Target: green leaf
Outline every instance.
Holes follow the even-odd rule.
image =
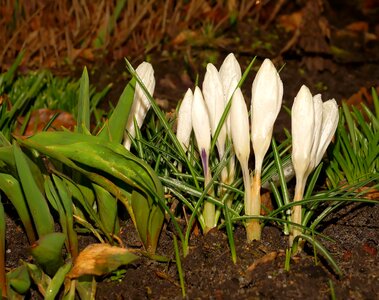
[[[84,68],[80,82],[79,100],[78,104],[77,129],[78,133],[83,133],[90,130],[90,112],[89,89],[89,79],[87,69],[85,66]]]
[[[41,296],[45,296],[46,291],[51,281],[51,278],[47,275],[36,265],[28,263],[24,263],[28,269],[29,274],[35,285],[37,285],[38,291],[43,295]]]
[[[7,273],[7,293],[8,299],[17,299],[12,297],[18,297],[15,295],[20,294],[24,294],[29,290],[31,283],[30,277],[27,269],[25,265],[22,265],[18,267]]]
[[[66,224],[65,232],[67,235],[68,246],[68,250],[73,258],[74,259],[78,256],[78,241],[77,234],[74,228],[74,224],[72,206],[72,199],[70,195],[67,187],[62,180],[57,176],[53,174],[53,179],[57,190],[59,195],[59,199],[64,209],[65,224]]]
[[[62,250],[66,237],[65,234],[58,232],[47,234],[34,243],[31,247],[31,253],[34,258],[42,267],[49,276],[54,275],[59,268],[63,265]]]
[[[44,300],[52,300],[56,299],[56,297],[65,279],[65,277],[70,270],[72,266],[72,262],[68,262],[59,268],[52,279],[47,289]]]
[[[15,208],[22,222],[30,243],[33,243],[36,239],[35,233],[33,227],[33,223],[26,203],[26,199],[25,199],[18,180],[16,180],[11,174],[0,173],[0,188],[5,194]]]
[[[96,194],[96,198],[99,217],[108,233],[113,234],[117,234],[119,227],[118,220],[117,199],[113,196],[105,189],[99,185],[93,184],[94,189]]]
[[[121,143],[124,136],[125,129],[128,118],[133,101],[136,81],[134,77],[128,84],[125,88],[108,122],[107,126],[103,127],[98,136],[101,138],[119,143]]]
[[[150,204],[147,196],[141,193],[136,190],[135,189],[132,193],[131,198],[131,202],[136,221],[137,230],[143,243],[146,247],[147,244],[148,238],[148,225],[150,209]]]
[[[30,211],[39,237],[40,238],[46,234],[54,232],[54,221],[52,216],[50,213],[46,200],[38,187],[30,168],[27,162],[25,154],[21,150],[19,146],[15,142],[13,146],[14,152],[14,157],[16,164],[18,174],[23,191]]]

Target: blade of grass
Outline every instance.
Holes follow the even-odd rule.
[[[182,297],[184,297],[186,296],[185,283],[184,279],[184,275],[181,262],[179,249],[177,239],[175,235],[173,235],[174,248],[175,254],[175,260],[178,272],[179,279],[182,292]]]
[[[89,112],[90,107],[89,94],[89,81],[88,72],[86,67],[84,67],[81,79],[80,78],[80,82],[79,99],[78,104],[77,127],[77,132],[82,133],[83,133],[90,130],[90,110]]]

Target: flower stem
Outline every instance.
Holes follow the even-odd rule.
[[[246,206],[247,210],[245,211],[246,215],[252,215],[259,216],[261,208],[261,197],[260,193],[261,185],[261,171],[257,169],[254,177],[253,175],[253,181],[251,187],[251,193],[249,201],[250,203]],[[247,221],[246,225],[247,239],[249,242],[253,240],[260,240],[261,236],[261,228],[260,223],[258,219],[252,219]]]
[[[215,222],[216,214],[215,205],[211,202],[207,200],[206,199],[204,203],[203,214],[205,224],[204,233],[206,233],[215,226]],[[201,154],[201,158],[203,166],[204,176],[204,188],[206,188],[210,182],[212,178],[208,163],[208,156],[207,152],[203,149],[202,148]],[[207,194],[209,195],[213,195],[215,190],[211,186],[208,190]]]
[[[303,197],[305,187],[304,182],[306,181],[302,178],[298,179],[296,183],[295,189],[295,193],[294,197],[293,202],[300,201],[304,198]],[[300,205],[295,205],[297,206],[293,206],[291,216],[291,221],[297,224],[301,225],[302,223],[302,206]],[[299,235],[300,235],[302,231],[299,227],[295,226],[292,226],[290,231],[289,242],[289,246],[292,247],[294,239]]]

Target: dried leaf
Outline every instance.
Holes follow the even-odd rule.
[[[74,117],[70,113],[59,110],[53,110],[45,108],[43,109],[39,109],[32,112],[24,133],[23,136],[27,137],[33,135],[38,132],[42,131],[53,117],[55,114],[59,113],[59,114],[50,126],[48,130],[51,131],[59,130],[63,127],[68,128],[66,129],[72,130],[76,124]],[[17,119],[19,124],[14,133],[16,136],[20,136],[21,132],[20,131],[25,119],[24,117],[20,117]]]
[[[298,11],[291,14],[282,15],[278,17],[278,21],[279,25],[283,27],[286,31],[292,32],[296,30],[300,27],[302,21],[303,15],[302,9]]]
[[[125,265],[133,262],[140,257],[133,253],[134,251],[124,248],[108,245],[110,244],[91,244],[82,251],[80,253],[75,261],[73,268],[67,276],[69,279],[77,278],[84,275],[98,275],[98,276],[106,274],[115,270],[122,265]]]

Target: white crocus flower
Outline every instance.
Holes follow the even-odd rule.
[[[219,70],[221,80],[223,89],[225,106],[226,106],[232,94],[236,88],[240,80],[242,75],[241,68],[236,58],[233,53],[230,53],[224,60]],[[230,138],[231,133],[230,124],[230,113],[226,119],[227,134]]]
[[[270,145],[272,136],[274,123],[277,117],[281,107],[283,95],[283,84],[275,67],[269,59],[265,59],[257,73],[252,86],[251,111],[251,139],[254,151],[255,159],[255,174],[253,178],[250,205],[244,209],[247,215],[260,215],[261,203],[260,193],[261,187],[261,176],[263,160]],[[258,220],[252,220],[247,223],[247,232],[248,240],[260,239],[261,233],[261,228]]]
[[[135,137],[134,118],[140,128],[151,105],[149,100],[138,82],[136,84],[133,102],[126,125],[126,129],[132,137]],[[153,95],[155,87],[155,83],[154,72],[153,68],[151,64],[147,62],[143,62],[136,68],[136,72],[138,76],[141,80],[145,86],[150,95]],[[126,132],[124,135],[124,145],[126,149],[130,150],[131,140]]]
[[[224,60],[219,70],[219,72],[223,88],[225,107],[227,105],[241,78],[241,68],[236,58],[233,53],[230,53]],[[223,170],[221,176],[224,183],[229,184],[233,182],[235,175],[235,157],[234,153],[231,153],[228,166],[227,168],[227,172]],[[231,137],[231,125],[230,127],[231,119],[231,112],[227,116],[225,121],[226,125],[227,136],[227,140],[230,141]],[[226,204],[230,207],[232,202],[232,197],[226,200]]]
[[[184,97],[179,109],[178,113],[177,130],[176,135],[178,140],[185,152],[187,151],[189,144],[191,134],[192,130],[192,112],[193,92],[189,88]]]
[[[255,155],[255,172],[261,172],[264,157],[270,145],[274,123],[281,108],[283,93],[283,84],[275,67],[269,59],[265,59],[260,68],[254,80],[252,87],[251,110],[251,124],[252,129],[251,138]]]
[[[196,87],[194,93],[193,101],[192,106],[192,124],[200,155],[203,167],[204,175],[204,185],[207,186],[211,179],[211,174],[209,168],[209,154],[211,142],[211,129],[210,122],[206,105],[204,101],[203,96],[199,87]],[[215,226],[215,205],[209,201],[205,201],[204,205],[203,214],[205,225],[204,231],[205,233]],[[212,188],[208,193],[213,193]]]
[[[331,99],[323,103],[322,112],[322,119],[321,134],[315,159],[315,167],[321,162],[322,158],[334,135],[338,125],[339,118],[338,107],[337,103],[335,99]]]
[[[203,81],[202,90],[204,97],[205,102],[208,109],[209,116],[212,133],[212,137],[213,137],[219,124],[221,118],[225,108],[224,100],[223,87],[221,81],[220,75],[216,68],[213,64],[209,63],[207,66],[207,70]],[[219,154],[221,160],[223,156],[225,151],[226,131],[226,127],[224,123],[218,135],[216,143]]]
[[[314,129],[315,125],[314,104],[311,92],[305,85],[303,85],[294,100],[292,108],[291,124],[292,136],[292,161],[296,176],[296,185],[298,190],[296,194],[303,194],[304,188],[304,180],[312,160],[311,153],[314,141]]]
[[[311,153],[310,155],[311,159],[306,176],[308,176],[313,170],[315,166],[315,161],[317,150],[318,145],[320,140],[321,133],[322,119],[322,111],[323,103],[320,94],[316,94],[318,95],[313,96],[314,119],[314,126],[313,143]]]
[[[294,201],[298,201],[302,200],[307,179],[309,175],[317,166],[320,162],[334,134],[338,124],[338,107],[334,98],[323,103],[321,99],[321,95],[317,95],[312,99],[311,93],[307,87],[302,86],[294,101],[292,109],[292,161],[296,176],[296,181]],[[301,205],[293,206],[292,215],[292,221],[298,224],[302,224],[302,218]],[[293,226],[291,230],[290,241],[291,247],[295,237],[302,232],[298,227]]]
[[[249,126],[249,120],[247,107],[240,88],[237,88],[234,94],[232,99],[232,103],[230,112],[231,118],[231,136],[233,143],[233,147],[238,160],[239,160],[241,166],[243,177],[245,192],[245,206],[247,211],[251,210],[250,206],[251,204],[249,200],[250,198],[250,176],[248,167],[248,163],[250,155],[250,149]]]

